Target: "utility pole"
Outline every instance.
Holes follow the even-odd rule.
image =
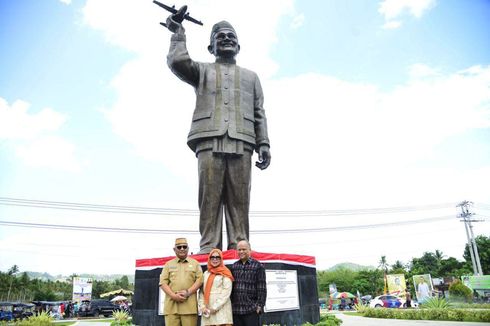
[[[471,222],[479,222],[482,220],[476,220],[471,218],[474,214],[469,211],[469,206],[473,205],[473,202],[469,201],[464,201],[456,206],[461,208],[461,213],[458,217],[463,219],[461,221],[465,223],[465,227],[468,243],[470,253],[472,261],[473,269],[475,275],[483,275],[477,246],[474,238],[473,229]]]

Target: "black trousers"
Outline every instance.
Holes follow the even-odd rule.
[[[259,314],[255,312],[247,314],[233,314],[233,325],[236,326],[260,326]]]

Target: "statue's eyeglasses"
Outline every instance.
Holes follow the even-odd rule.
[[[189,247],[186,245],[180,245],[175,247],[178,249],[181,250],[185,250]]]
[[[219,260],[222,258],[219,256],[211,256],[210,259],[214,259]]]

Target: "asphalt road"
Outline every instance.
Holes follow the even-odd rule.
[[[368,318],[356,316],[351,316],[340,313],[335,315],[344,322],[340,326],[423,326],[478,326],[489,325],[485,323],[473,322],[462,322],[440,321],[413,320],[404,320],[386,319]]]
[[[107,322],[85,321],[79,321],[73,326],[106,326],[110,325],[110,322],[107,321]]]

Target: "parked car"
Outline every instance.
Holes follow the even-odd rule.
[[[365,295],[361,297],[361,301],[363,305],[365,305],[369,304],[372,299],[372,296],[370,295]]]
[[[406,308],[406,304],[405,299],[400,298],[393,295],[382,295],[376,297],[370,301],[369,306],[373,308],[379,308],[383,307],[388,308],[400,308],[405,306]]]
[[[16,320],[21,320],[25,318],[29,318],[29,317],[33,316],[33,309],[35,305],[34,304],[18,303],[13,303],[13,318]]]
[[[78,311],[78,315],[82,317],[91,316],[98,317],[101,315],[108,317],[112,316],[113,311],[119,311],[120,307],[108,300],[101,300],[97,299],[91,301],[85,300],[81,302]]]
[[[9,321],[13,320],[13,304],[9,302],[0,302],[0,321]]]

